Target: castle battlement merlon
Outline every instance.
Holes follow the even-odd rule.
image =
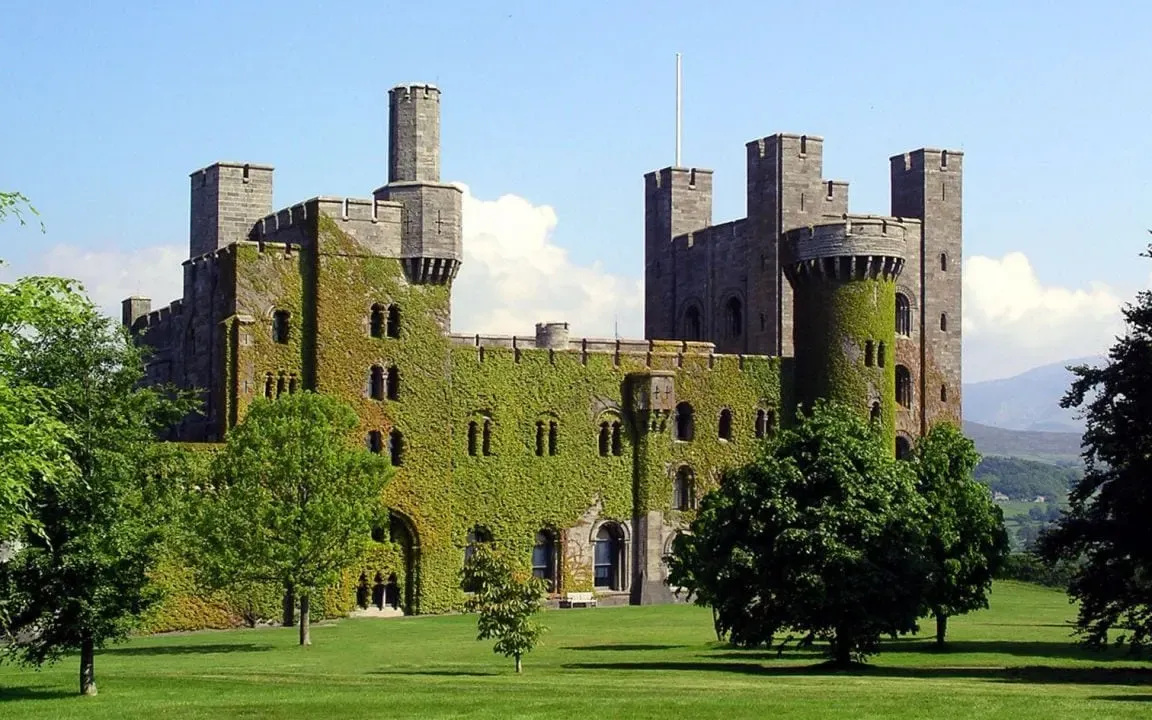
[[[239,169],[241,172],[241,180],[247,179],[250,180],[250,175],[251,171],[256,170],[271,173],[275,170],[274,166],[269,164],[233,161],[217,161],[206,166],[200,168],[189,173],[189,176],[194,178],[198,176],[203,175],[217,168],[224,168]],[[249,176],[245,177],[243,172],[246,168],[249,172]]]
[[[962,150],[935,148],[921,148],[890,156],[890,163],[893,169],[907,171],[930,169],[947,170],[950,164],[960,165],[964,154]]]

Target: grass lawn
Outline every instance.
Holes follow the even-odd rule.
[[[78,664],[74,658],[40,671],[0,667],[0,718],[340,718],[456,717],[617,718],[937,718],[1152,718],[1152,664],[1131,661],[1121,653],[1096,654],[1075,647],[1067,624],[1073,613],[1063,593],[1008,581],[995,586],[991,609],[951,621],[951,651],[936,652],[929,637],[935,624],[925,623],[925,636],[888,642],[870,668],[833,674],[812,667],[821,659],[811,654],[735,650],[715,642],[709,611],[688,606],[625,607],[545,612],[542,617],[549,630],[541,646],[526,658],[524,675],[515,676],[511,660],[492,654],[490,643],[475,641],[475,616],[345,620],[313,628],[313,647],[298,648],[294,629],[238,630],[140,638],[96,654],[97,698],[76,697]]]

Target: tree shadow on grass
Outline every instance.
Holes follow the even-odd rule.
[[[5,702],[31,700],[47,700],[78,696],[78,692],[71,692],[59,689],[53,689],[38,687],[0,687],[0,702]]]
[[[998,654],[1020,657],[1029,657],[1085,660],[1113,662],[1139,660],[1137,656],[1128,653],[1126,649],[1112,647],[1105,649],[1096,649],[1070,642],[996,641],[947,641],[943,647],[937,646],[934,641],[925,641],[914,644],[903,644],[894,648],[893,652],[930,654],[945,657],[950,654],[971,653]]]
[[[1152,703],[1152,695],[1134,694],[1130,695],[1115,695],[1093,696],[1089,699],[1096,700],[1116,701],[1139,702],[1147,702]]]
[[[609,663],[571,663],[563,665],[564,669],[581,670],[637,670],[723,672],[763,676],[825,676],[830,675],[864,677],[937,679],[948,678],[982,679],[992,681],[1035,684],[1135,685],[1152,685],[1152,668],[1060,668],[1047,666],[993,667],[915,667],[859,665],[843,668],[827,665],[773,667],[755,663],[713,662],[613,662]]]
[[[601,644],[599,645],[569,646],[562,647],[566,650],[589,651],[645,651],[668,650],[686,647],[682,645],[652,644]]]
[[[117,647],[101,650],[100,655],[139,656],[202,654],[222,654],[244,652],[264,652],[272,649],[273,645],[250,643],[243,644],[217,644],[127,647]]]
[[[370,674],[375,675],[407,675],[459,677],[481,677],[496,676],[503,673],[492,671],[483,671],[436,669],[426,669],[413,668],[409,669],[391,669],[371,671]]]

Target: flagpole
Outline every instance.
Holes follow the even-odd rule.
[[[675,166],[680,168],[681,162],[681,131],[682,121],[681,117],[682,109],[682,86],[681,63],[681,54],[676,52],[676,96],[675,119]]]

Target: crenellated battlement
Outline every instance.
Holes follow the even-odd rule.
[[[892,170],[905,172],[928,169],[947,170],[951,167],[956,167],[961,164],[964,151],[934,148],[922,148],[889,157]]]
[[[317,196],[280,210],[259,220],[253,228],[250,239],[261,242],[269,242],[286,231],[299,229],[320,213],[338,221],[364,224],[387,223],[400,225],[402,215],[402,206],[399,202],[370,198],[357,198],[330,196]]]
[[[626,358],[629,364],[654,369],[678,368],[688,364],[701,365],[710,369],[718,365],[733,364],[738,369],[743,370],[747,362],[760,363],[773,361],[771,356],[717,353],[714,343],[677,340],[653,340],[591,337],[570,339],[565,347],[541,345],[535,336],[467,334],[453,333],[448,336],[451,346],[475,348],[482,363],[491,352],[502,353],[511,351],[514,363],[521,363],[525,358],[541,357],[555,364],[557,355],[579,356],[580,364],[587,364],[591,357],[610,357],[617,366]]]
[[[907,250],[907,238],[911,228],[914,237],[919,237],[919,221],[887,216],[850,214],[845,213],[838,221],[813,225],[788,231],[785,235],[784,251],[785,273],[793,284],[808,279],[828,278],[841,280],[860,279],[894,279],[901,273]]]
[[[419,97],[433,99],[439,99],[441,92],[436,85],[428,83],[410,83],[395,85],[389,92],[392,97],[396,100],[406,102]]]

